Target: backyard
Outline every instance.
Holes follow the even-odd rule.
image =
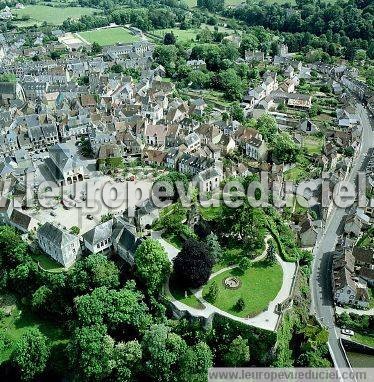
[[[209,293],[211,284],[215,282],[218,287],[218,293],[213,305],[222,310],[240,317],[252,317],[257,315],[267,309],[269,303],[274,300],[282,286],[282,267],[277,263],[273,265],[269,265],[263,261],[254,264],[247,270],[243,274],[239,268],[228,270],[216,276],[210,280],[203,290],[203,297],[206,298]],[[240,286],[234,290],[227,287],[224,282],[229,276],[239,280]],[[244,300],[245,304],[242,310],[237,310],[235,306],[240,298]]]
[[[132,34],[126,29],[122,27],[116,27],[112,28],[107,28],[81,32],[78,34],[90,43],[95,42],[102,46],[113,45],[119,43],[130,43],[140,41],[139,37]]]
[[[307,136],[303,141],[303,146],[306,150],[308,154],[312,155],[315,154],[319,154],[321,153],[324,141],[323,138],[316,136]]]
[[[31,255],[34,260],[41,268],[50,272],[58,272],[65,271],[64,267],[49,256],[41,252],[33,253]]]
[[[42,5],[31,5],[26,7],[22,9],[11,10],[15,15],[21,18],[25,16],[30,18],[28,19],[30,20],[20,21],[21,25],[32,24],[46,22],[52,25],[61,25],[65,20],[69,18],[76,19],[84,15],[90,15],[97,11],[96,9],[83,7],[54,7]]]

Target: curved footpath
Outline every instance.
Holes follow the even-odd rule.
[[[312,274],[310,280],[310,284],[312,295],[312,312],[320,323],[328,328],[329,334],[328,346],[335,366],[337,369],[350,367],[345,351],[341,343],[340,331],[335,322],[331,283],[332,263],[332,253],[335,249],[338,237],[340,233],[344,217],[346,213],[345,209],[334,206],[326,223],[323,231],[314,249],[313,254]],[[347,177],[347,181],[354,183],[370,148],[374,147],[374,134],[368,114],[364,107],[358,102],[357,109],[361,118],[363,128],[362,133],[360,150],[356,159],[354,159],[351,171]]]
[[[222,310],[207,302],[202,296],[203,288],[192,291],[195,297],[201,302],[204,307],[203,309],[199,309],[193,308],[175,299],[170,300],[176,308],[181,311],[186,311],[194,316],[208,318],[213,314],[216,313],[242,323],[248,325],[271,331],[276,331],[279,315],[276,311],[276,306],[284,301],[290,296],[294,277],[296,269],[296,264],[283,261],[277,254],[276,256],[278,261],[282,268],[283,274],[283,279],[282,286],[274,300],[270,302],[267,310],[252,318],[242,318],[231,314]],[[157,238],[168,254],[169,259],[171,260],[176,256],[179,251],[160,237]],[[253,260],[253,262],[257,262],[263,260],[266,256],[268,245],[269,235],[266,238],[266,248],[260,256]],[[235,265],[221,269],[210,276],[210,279],[228,270],[236,268],[238,266]],[[168,281],[165,287],[167,292],[171,296]]]

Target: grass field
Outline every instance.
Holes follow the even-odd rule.
[[[240,317],[254,316],[265,310],[270,302],[275,299],[282,285],[282,270],[280,265],[276,264],[269,266],[263,262],[256,263],[243,274],[236,268],[222,273],[210,280],[203,290],[204,298],[209,292],[209,286],[215,281],[218,287],[218,294],[214,305],[220,309]],[[224,280],[230,276],[234,276],[240,279],[242,285],[237,289],[227,289],[224,284]],[[245,302],[245,308],[241,311],[236,311],[235,306],[239,298],[243,298]]]
[[[50,345],[56,345],[67,342],[66,336],[62,328],[59,328],[49,322],[41,320],[30,312],[24,309],[19,305],[15,305],[10,315],[5,317],[0,320],[0,364],[9,359],[10,356],[18,339],[30,328],[38,328],[50,341]]]
[[[171,295],[178,301],[196,309],[203,309],[204,307],[198,299],[189,291],[187,291],[187,297],[185,291],[180,288],[171,281],[169,285]]]
[[[309,136],[304,139],[303,144],[309,154],[320,154],[322,150],[323,144],[323,138],[322,138],[315,136]]]
[[[45,254],[40,252],[41,253],[34,253],[31,255],[35,262],[37,262],[40,266],[42,268],[45,270],[52,272],[58,272],[65,271],[65,268],[60,264],[50,257]]]
[[[199,30],[190,29],[184,30],[183,30],[176,28],[169,28],[165,29],[160,29],[152,31],[151,33],[162,38],[163,38],[165,34],[172,31],[178,41],[184,41],[195,40],[197,34],[198,34]]]
[[[365,335],[360,333],[355,333],[353,337],[352,336],[352,340],[365,345],[372,347],[374,347],[374,335],[370,335],[370,334]]]
[[[209,207],[200,207],[200,213],[203,219],[210,221],[216,220],[220,218],[222,214],[222,206],[216,206],[218,207],[211,206]]]
[[[302,165],[298,164],[297,165],[284,173],[284,179],[287,181],[298,182],[304,179],[306,175],[306,173],[305,169]]]
[[[74,7],[67,7],[63,8],[57,7],[53,7],[41,5],[31,5],[24,8],[25,9],[20,9],[14,10],[14,14],[20,17],[29,15],[30,19],[24,22],[20,21],[21,25],[25,25],[30,24],[41,23],[45,21],[49,24],[54,25],[61,25],[65,20],[69,18],[76,19],[84,15],[88,15],[93,14],[96,10],[92,8]]]
[[[122,27],[116,27],[114,28],[110,28],[94,30],[82,32],[80,34],[84,39],[91,43],[96,42],[102,46],[111,45],[118,43],[129,43],[139,41],[139,37],[132,34],[126,29]]]

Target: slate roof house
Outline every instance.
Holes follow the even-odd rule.
[[[10,216],[9,221],[10,225],[12,225],[23,233],[28,233],[35,230],[38,226],[38,222],[30,216],[19,210],[13,209]]]
[[[347,305],[356,306],[362,308],[367,308],[369,304],[369,298],[366,283],[361,283],[355,275],[355,258],[348,250],[343,254],[338,253],[334,255],[333,262],[332,283],[335,302],[340,305]]]
[[[112,237],[113,248],[116,253],[131,266],[135,265],[134,264],[134,255],[137,248],[143,240],[137,236],[136,227],[131,223],[126,221],[122,218],[116,218],[113,226]]]
[[[47,254],[66,268],[73,265],[80,253],[80,243],[78,237],[69,233],[62,228],[47,222],[39,228],[37,235],[40,248]]]
[[[69,147],[65,144],[57,144],[50,147],[48,151],[50,156],[45,162],[47,166],[54,178],[56,182],[60,185],[67,184],[71,184],[84,179],[84,168],[82,162],[76,157],[72,153]]]
[[[108,221],[98,225],[83,235],[84,243],[85,247],[92,253],[97,253],[102,252],[110,248],[112,244],[112,228],[113,224],[112,220]]]

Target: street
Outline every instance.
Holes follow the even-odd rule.
[[[332,359],[336,368],[346,368],[350,366],[345,354],[344,350],[340,344],[340,330],[335,324],[331,282],[332,257],[338,237],[341,231],[344,217],[346,213],[345,209],[334,206],[324,228],[323,232],[314,249],[314,258],[312,266],[312,273],[310,282],[312,298],[312,311],[320,323],[326,326],[329,332],[329,339],[328,344]],[[358,109],[362,119],[363,130],[362,134],[360,152],[356,160],[353,161],[353,165],[350,173],[347,179],[350,183],[354,183],[369,149],[374,146],[374,133],[366,110],[361,104],[357,104]]]

